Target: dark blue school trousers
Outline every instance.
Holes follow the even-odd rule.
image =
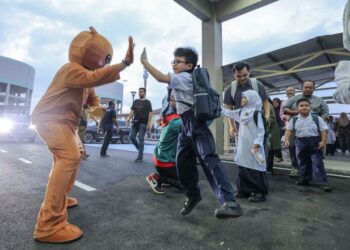
[[[296,137],[295,142],[296,150],[296,154],[298,162],[298,177],[300,181],[310,181],[313,179],[319,183],[328,183],[325,169],[323,159],[323,150],[318,149],[320,138],[318,135],[313,137],[302,137],[300,138]]]
[[[198,157],[199,161],[214,193],[221,204],[227,201],[235,201],[233,185],[232,187],[226,171],[216,152],[215,143],[213,136],[206,123],[196,120],[192,111],[190,110],[180,115],[182,121],[180,133],[178,137],[178,142],[176,159],[176,163],[179,179],[185,190],[187,197],[196,197],[200,196],[200,190],[198,186],[198,171],[196,165],[196,157]]]

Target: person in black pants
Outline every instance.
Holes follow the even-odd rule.
[[[173,73],[165,74],[161,72],[148,62],[146,51],[144,50],[141,56],[141,62],[151,75],[161,82],[169,84],[168,88],[176,103],[176,109],[181,118],[181,130],[179,134],[177,149],[176,164],[180,181],[185,190],[187,198],[180,212],[183,216],[189,214],[193,209],[202,199],[198,185],[198,171],[196,165],[196,156],[198,155],[203,170],[221,206],[214,211],[217,218],[234,218],[243,215],[239,203],[235,202],[234,191],[223,165],[215,151],[215,142],[206,122],[197,121],[191,108],[183,103],[192,105],[194,101],[193,86],[191,74],[197,64],[198,58],[198,53],[191,48],[180,47],[176,49],[174,53],[174,59],[172,62]]]
[[[113,126],[114,124],[119,132],[119,127],[116,118],[115,103],[112,101],[109,102],[109,107],[108,107],[104,116],[101,122],[102,130],[103,128],[104,137],[102,146],[100,152],[100,156],[103,157],[107,157],[110,156],[106,154],[109,144],[112,138],[113,130]]]

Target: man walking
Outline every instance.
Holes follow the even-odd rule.
[[[138,151],[138,155],[134,162],[142,162],[143,158],[144,144],[144,139],[146,130],[150,130],[150,127],[152,115],[152,106],[150,101],[146,99],[145,95],[146,95],[146,88],[139,88],[139,98],[134,101],[132,106],[131,111],[127,119],[128,124],[133,117],[131,130],[129,135],[130,139]],[[138,133],[138,141],[135,139]]]
[[[234,75],[235,80],[225,89],[224,96],[224,103],[226,108],[231,109],[241,109],[242,92],[250,89],[256,91],[259,95],[262,100],[263,107],[265,119],[268,120],[270,115],[270,105],[268,101],[268,96],[262,83],[254,78],[250,78],[250,72],[249,74],[250,67],[249,63],[244,61],[240,61],[235,64],[232,70]],[[237,133],[236,123],[231,119],[229,119],[230,131],[230,136],[235,137]]]
[[[109,145],[112,138],[113,130],[113,125],[115,125],[117,129],[118,133],[119,131],[119,127],[116,118],[115,103],[112,101],[109,102],[109,107],[108,107],[104,116],[101,122],[102,130],[103,128],[104,137],[102,146],[100,152],[100,156],[103,157],[110,157],[106,153]]]

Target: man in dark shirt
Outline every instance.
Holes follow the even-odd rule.
[[[146,130],[150,130],[150,127],[152,115],[152,106],[150,101],[145,98],[146,90],[145,88],[139,88],[139,95],[140,99],[136,99],[133,103],[132,108],[131,106],[131,111],[127,119],[128,124],[132,117],[133,117],[132,125],[129,137],[132,142],[138,151],[138,155],[134,162],[142,162],[143,158],[144,144],[144,139]],[[138,142],[136,138],[137,133],[138,135]]]
[[[224,95],[224,103],[227,109],[240,109],[241,107],[242,92],[248,90],[252,90],[257,91],[262,100],[264,115],[268,121],[270,114],[270,109],[267,94],[263,85],[261,82],[255,79],[250,79],[249,73],[250,67],[248,63],[244,61],[240,61],[235,64],[233,68],[233,73],[236,80],[231,83],[225,90]],[[237,131],[235,122],[229,118],[230,132],[231,137],[235,137]],[[232,91],[232,87],[234,87],[235,91]]]
[[[109,102],[109,107],[108,107],[104,116],[101,122],[102,130],[103,128],[104,137],[102,146],[100,152],[100,156],[103,157],[107,157],[110,156],[106,154],[109,144],[112,138],[113,130],[113,126],[114,124],[119,132],[119,127],[116,118],[115,103],[112,101]]]

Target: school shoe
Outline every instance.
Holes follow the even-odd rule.
[[[296,185],[305,186],[306,186],[310,185],[309,181],[305,180],[297,180],[296,183]]]
[[[138,157],[133,161],[138,162],[142,162],[143,161],[142,157]]]
[[[84,154],[82,158],[83,159],[85,160],[86,159],[91,155],[88,154]]]
[[[158,185],[157,177],[155,173],[154,173],[150,174],[150,175],[146,177],[146,180],[151,187],[154,193],[159,194],[164,194],[165,192],[161,185]]]
[[[110,156],[106,154],[107,155],[100,155],[101,158],[106,158]]]
[[[215,210],[215,214],[216,218],[235,218],[241,216],[243,213],[239,203],[232,201],[226,201],[228,202],[224,202],[222,206],[219,208]]]
[[[296,168],[292,167],[289,175],[291,178],[296,178],[298,176],[298,172]]]
[[[248,199],[249,202],[261,202],[266,201],[266,196],[264,194],[258,193],[252,193]]]
[[[240,192],[236,192],[235,197],[238,198],[245,198],[249,197],[249,194],[242,193]]]
[[[320,186],[321,190],[323,190],[325,192],[332,192],[332,187],[327,183],[322,183]]]
[[[276,162],[282,162],[285,160],[282,158],[275,157],[274,160]]]
[[[201,200],[202,199],[201,196],[196,196],[198,197],[188,197],[185,202],[183,207],[180,212],[182,215],[186,215],[190,213],[193,209]]]

